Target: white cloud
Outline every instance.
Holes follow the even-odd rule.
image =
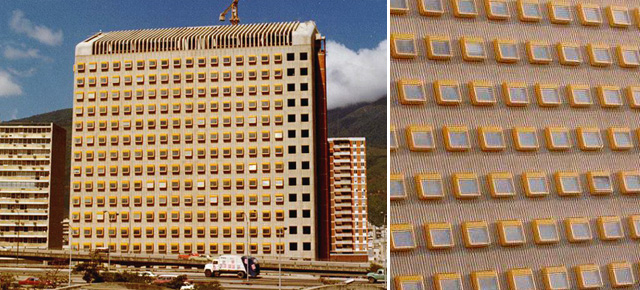
[[[339,43],[332,41],[327,41],[327,70],[328,108],[331,109],[361,102],[371,102],[386,94],[387,90],[387,41],[383,40],[375,49],[362,49],[356,52]]]
[[[20,59],[31,59],[29,58],[40,59],[49,60],[49,58],[41,55],[39,49],[29,48],[17,48],[10,46],[6,46],[4,49],[3,54],[5,58],[13,60]]]
[[[42,43],[52,46],[54,46],[62,44],[63,38],[63,33],[61,30],[55,31],[43,25],[39,25],[35,24],[30,20],[25,17],[24,13],[20,10],[14,10],[11,19],[9,20],[9,24],[13,31],[17,33],[25,34],[29,37],[33,38]]]
[[[11,112],[10,116],[8,120],[13,120],[17,119],[18,113],[18,109],[16,108],[14,108]]]
[[[11,74],[5,71],[0,70],[0,97],[4,97],[20,95],[23,93],[21,86],[15,82]]]

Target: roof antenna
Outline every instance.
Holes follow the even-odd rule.
[[[226,14],[231,10],[232,14],[230,21],[232,25],[236,25],[239,24],[240,20],[238,16],[238,4],[239,0],[233,0],[233,1],[230,6],[227,7],[220,15],[219,20],[223,22],[224,22],[226,18]]]

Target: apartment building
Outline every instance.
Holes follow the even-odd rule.
[[[249,254],[260,257],[271,257],[282,254],[299,259],[329,259],[329,222],[326,128],[326,105],[324,41],[313,22],[293,22],[123,31],[99,33],[78,44],[76,48],[74,114],[70,215],[73,247],[86,251],[107,246],[113,252],[155,254],[201,253],[212,254]]]
[[[0,127],[0,247],[7,248],[61,248],[62,244],[61,234],[62,230],[60,223],[63,217],[64,178],[66,142],[66,130],[52,123],[2,123]]]
[[[640,106],[639,52],[640,4],[636,1],[606,0],[595,1],[481,0],[391,0],[391,184],[391,267],[395,289],[580,289],[638,287],[640,220],[638,204],[640,193],[638,110]]]
[[[331,260],[342,261],[364,262],[368,261],[367,202],[366,169],[366,149],[365,138],[329,138],[329,180],[331,200]]]

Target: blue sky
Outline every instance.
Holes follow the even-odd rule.
[[[105,1],[89,0],[1,0],[0,5],[0,120],[9,120],[72,107],[72,97],[74,49],[77,43],[99,31],[170,27],[219,25],[218,15],[232,0],[109,0]],[[386,0],[240,0],[240,15],[241,23],[314,20],[329,42],[329,82],[330,108],[355,102],[372,100],[384,93],[381,86],[373,88],[367,84],[380,83],[386,85],[386,55]],[[367,71],[368,75],[345,81],[344,75],[353,75],[350,71]],[[353,95],[353,91],[361,91],[360,95]]]

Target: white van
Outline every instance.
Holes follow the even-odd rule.
[[[260,268],[258,260],[256,258],[248,256],[230,255],[221,255],[210,263],[206,264],[204,273],[206,277],[216,277],[222,274],[234,274],[241,278],[245,278],[247,275],[247,268],[249,277],[257,277],[260,273]]]

